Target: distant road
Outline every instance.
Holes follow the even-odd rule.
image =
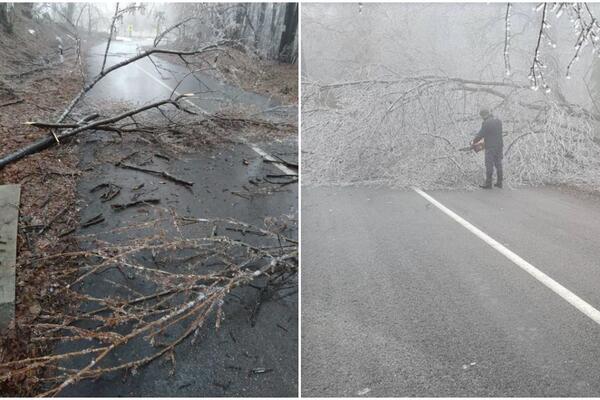
[[[497,243],[496,249],[414,191],[349,187],[345,188],[303,188],[302,210],[302,394],[310,396],[600,396],[600,325],[592,318],[600,306],[600,200],[552,188],[463,192],[426,192],[438,202]],[[518,260],[506,258],[506,249],[559,285],[551,286],[527,272]],[[567,302],[561,287],[578,297],[584,303]]]

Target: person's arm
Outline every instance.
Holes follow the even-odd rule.
[[[482,126],[479,132],[476,134],[471,143],[473,144],[478,142],[479,141],[484,137],[485,127],[485,120],[482,124]]]

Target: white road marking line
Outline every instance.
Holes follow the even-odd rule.
[[[443,205],[428,194],[417,188],[412,189],[454,220],[507,258],[536,279],[595,322],[600,325],[600,312],[591,305],[563,286],[519,256],[464,219]]]
[[[242,141],[258,154],[262,156],[262,157],[271,161],[275,161],[274,165],[285,174],[290,175],[297,175],[297,172],[287,167],[286,165],[278,163],[278,160],[276,160],[267,153],[261,149],[257,146],[251,143],[244,140]]]
[[[278,163],[275,159],[257,146],[244,140],[241,141],[262,157],[268,160],[272,161],[276,161],[272,164],[285,174],[292,175],[296,175],[297,173],[286,166],[286,165]],[[182,94],[177,91],[173,91],[173,89],[153,75],[148,72],[144,69],[135,63],[133,63],[134,66],[159,84],[178,96]],[[187,99],[184,99],[187,103],[196,108],[205,114],[211,114],[205,110],[201,107]]]

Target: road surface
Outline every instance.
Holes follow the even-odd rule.
[[[173,64],[164,60],[158,55],[153,55],[151,59],[145,58],[116,70],[112,72],[95,86],[90,94],[98,99],[111,99],[115,101],[126,101],[132,103],[143,104],[168,98],[175,87],[180,94],[193,93],[197,95],[189,101],[193,102],[192,110],[198,111],[198,107],[205,112],[214,112],[223,108],[234,107],[251,109],[263,117],[277,121],[296,120],[297,107],[293,105],[285,105],[272,98],[250,92],[218,80],[209,74],[197,71],[193,75],[189,74],[190,70],[181,65]],[[152,39],[132,38],[112,41],[105,69],[136,55],[152,46]],[[107,43],[101,43],[91,48],[87,58],[87,68],[88,74],[91,78],[100,72]]]
[[[600,307],[600,202],[595,198],[555,188],[479,191],[427,192],[434,199],[498,242],[498,251],[416,192],[381,188],[346,187],[342,188],[302,188],[302,395],[310,396],[600,396],[600,325],[500,252],[507,250],[520,257],[597,311]]]
[[[293,162],[297,157],[297,136],[267,142],[247,143],[241,138],[211,146],[203,146],[190,153],[173,155],[167,160],[152,155],[164,151],[146,141],[117,141],[111,133],[93,132],[81,136],[80,157],[82,170],[86,171],[78,183],[78,193],[83,206],[80,213],[81,222],[103,212],[106,222],[79,230],[77,234],[96,234],[98,238],[113,244],[128,238],[110,233],[111,229],[154,219],[154,213],[135,208],[116,213],[111,208],[111,202],[127,202],[136,192],[131,189],[143,184],[148,196],[160,199],[162,206],[171,207],[181,215],[197,218],[232,218],[261,226],[266,217],[297,214],[297,185],[289,185],[283,190],[251,198],[236,197],[233,192],[244,192],[250,180],[287,172],[276,165],[264,162],[261,153],[276,154]],[[256,302],[257,290],[252,288],[241,288],[225,305],[226,320],[218,332],[208,323],[195,344],[185,341],[176,350],[176,371],[171,377],[164,361],[158,360],[140,369],[135,375],[122,373],[103,376],[99,379],[82,381],[61,392],[63,396],[197,397],[212,396],[297,396],[298,332],[297,295],[291,295],[282,300],[263,303],[254,327],[249,322],[249,308]],[[141,105],[169,97],[178,77],[184,76],[184,68],[155,58],[160,71],[147,59],[127,66],[109,75],[86,96],[86,100],[101,104],[124,102]],[[187,106],[213,112],[222,107],[252,107],[269,110],[264,116],[272,120],[295,120],[296,107],[282,107],[274,100],[219,82],[207,75],[200,75],[200,80],[188,78],[179,89],[183,93],[199,93]],[[106,283],[105,278],[142,291],[147,289],[139,279],[129,280],[113,268],[99,273],[96,281],[84,287],[85,293],[104,296],[120,291],[118,287]],[[113,161],[135,152],[140,153],[129,160],[135,164],[151,161],[145,168],[163,170],[195,184],[191,190],[156,176],[116,167]],[[152,40],[113,41],[107,64],[111,65],[135,54]],[[113,201],[102,202],[97,193],[89,191],[102,182],[121,185],[121,192]],[[92,49],[87,62],[90,75],[100,70],[105,43]],[[129,354],[118,354],[122,359],[147,353],[147,346],[139,346],[133,343]],[[54,349],[61,352],[70,351],[76,344],[65,343]],[[249,374],[254,368],[265,368],[271,372],[261,374]]]

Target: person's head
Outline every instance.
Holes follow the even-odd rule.
[[[489,109],[485,108],[482,108],[479,113],[482,119],[486,119],[490,116],[490,112]]]

